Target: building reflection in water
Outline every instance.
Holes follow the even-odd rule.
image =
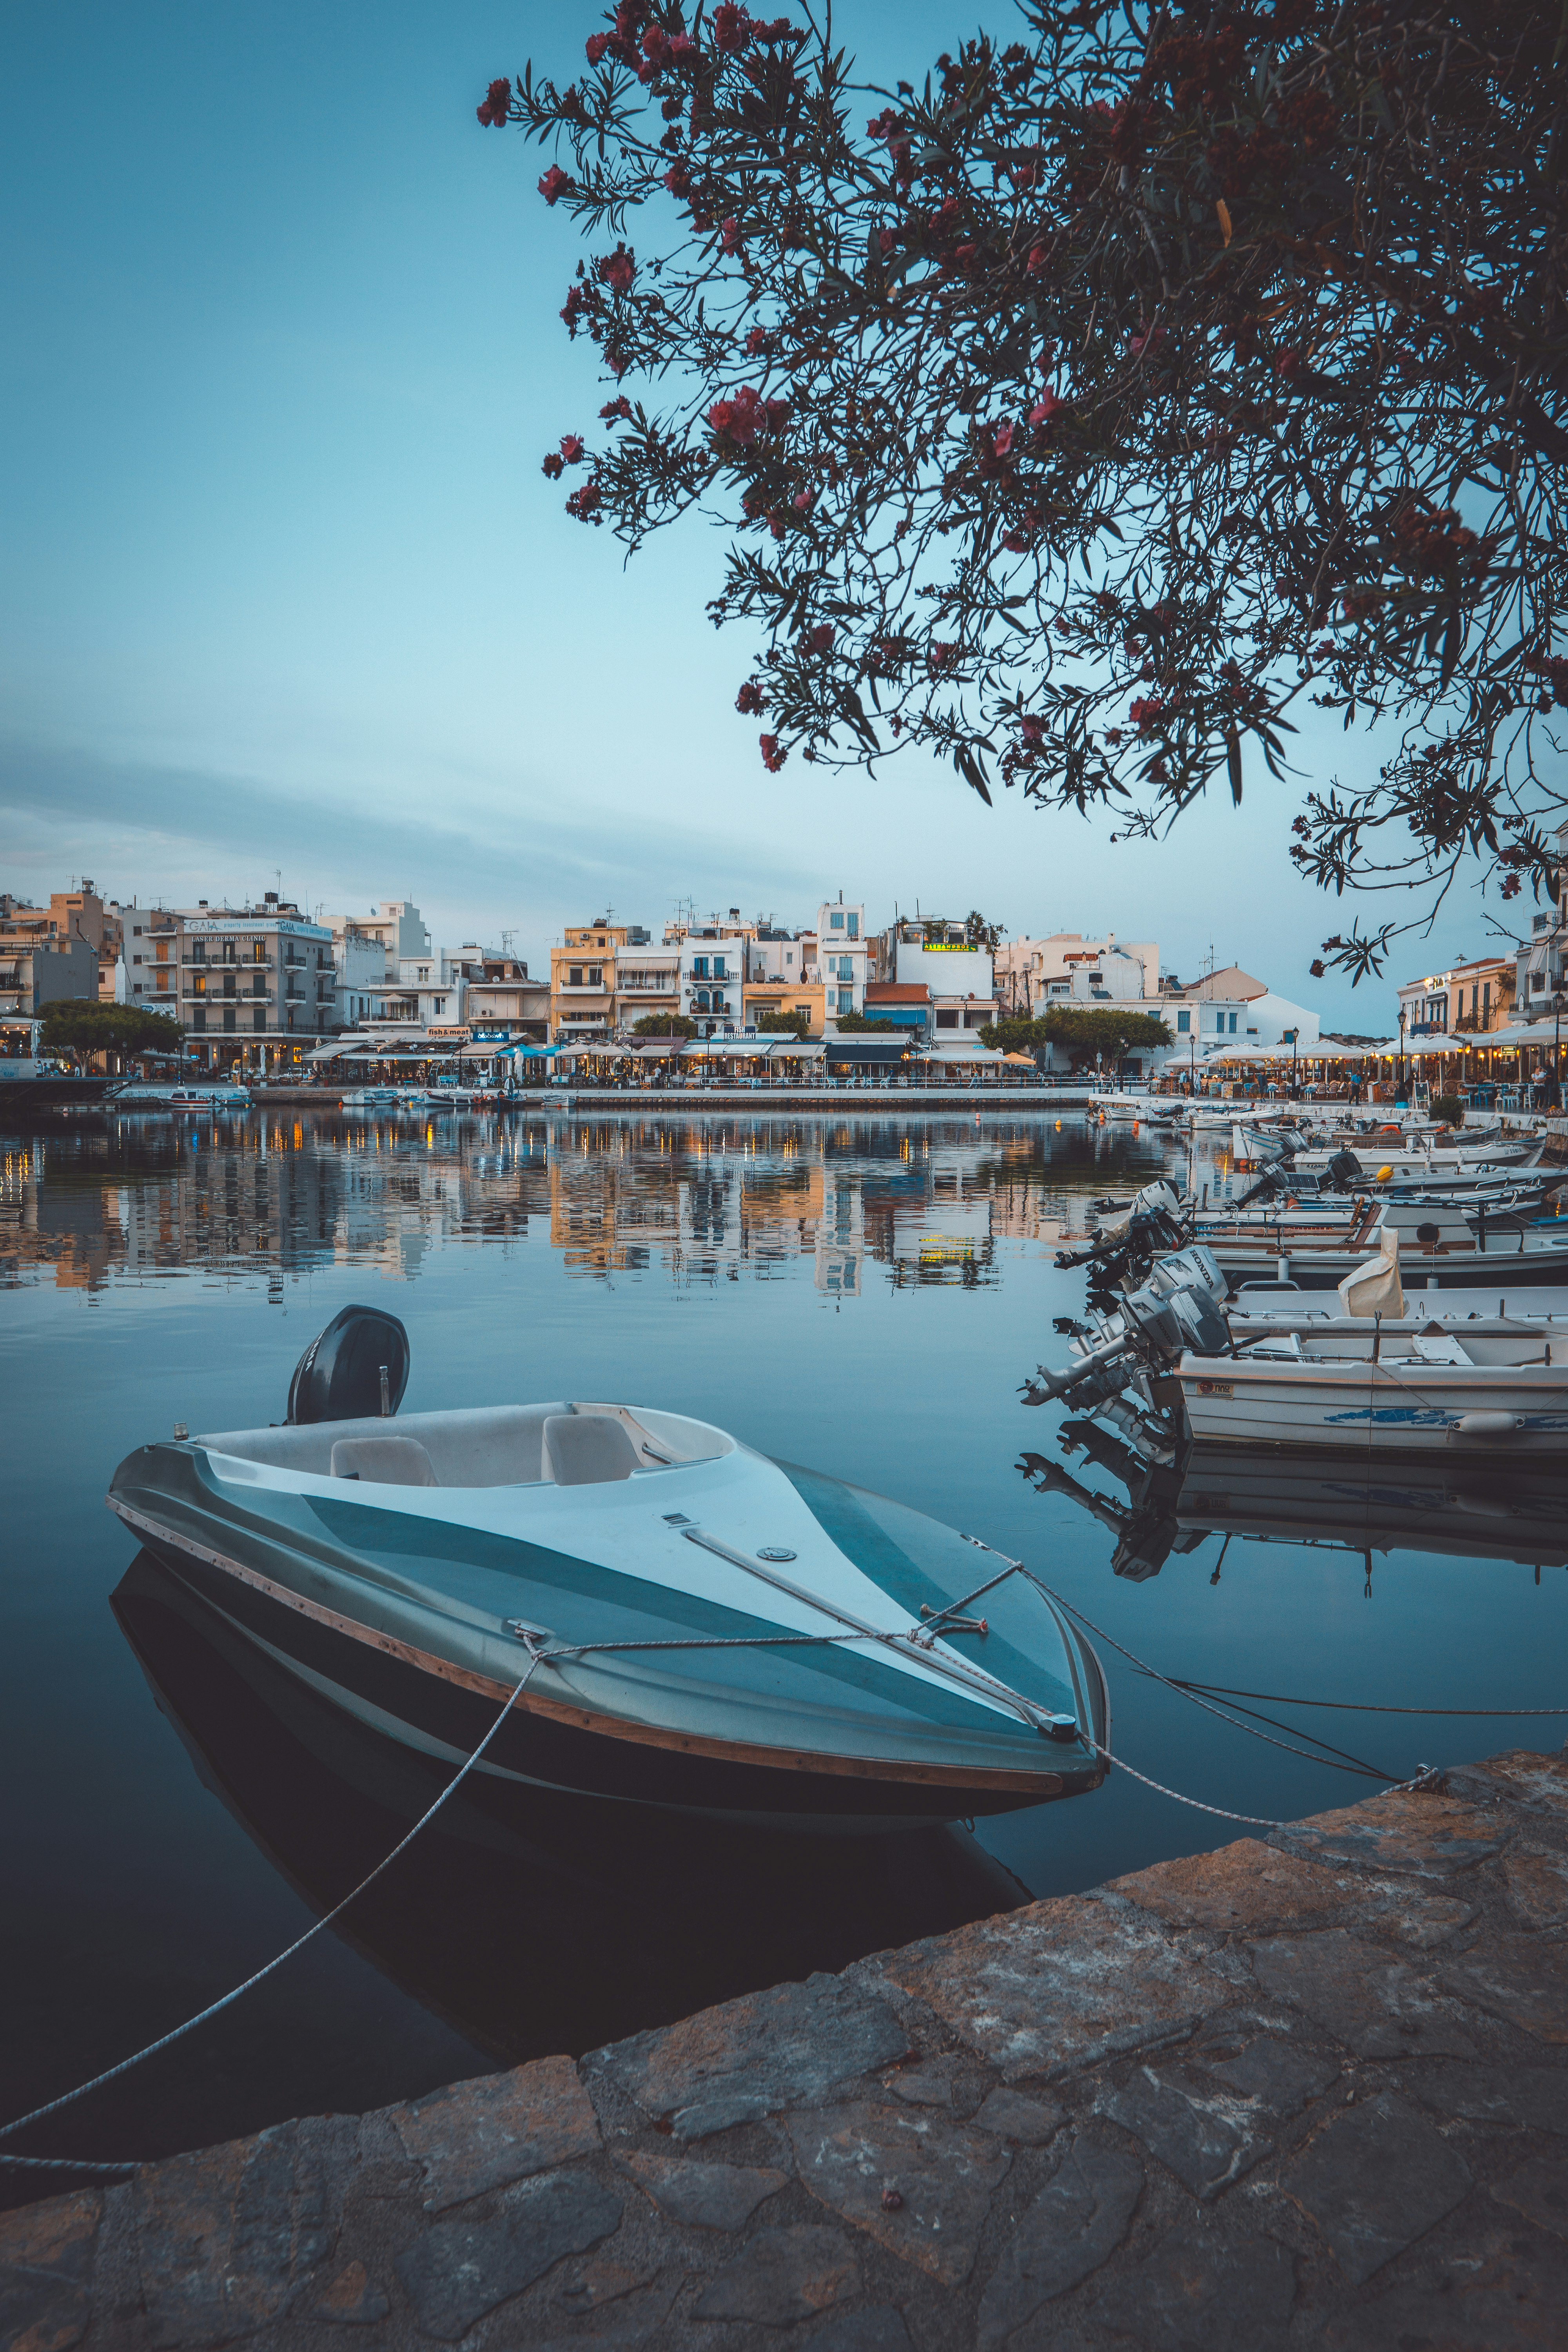
[[[0,1285],[42,1281],[82,1289],[199,1269],[209,1276],[265,1277],[277,1288],[289,1274],[336,1263],[410,1280],[433,1247],[452,1242],[506,1245],[546,1236],[571,1273],[589,1278],[658,1271],[678,1285],[766,1277],[794,1259],[810,1262],[816,1288],[838,1299],[859,1296],[875,1264],[894,1282],[985,1286],[997,1279],[995,1244],[1003,1238],[1047,1243],[1080,1227],[1089,1200],[1144,1181],[1164,1163],[1159,1142],[1036,1118],[526,1116],[355,1123],[336,1113],[252,1115],[190,1123],[171,1115],[114,1118],[0,1143]]]

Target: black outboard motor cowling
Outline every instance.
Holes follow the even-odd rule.
[[[410,1348],[405,1326],[395,1317],[370,1307],[353,1305],[344,1307],[308,1347],[296,1367],[289,1388],[287,1414],[288,1425],[395,1415],[405,1390],[410,1368]]]
[[[1334,1154],[1325,1166],[1322,1180],[1323,1189],[1339,1192],[1346,1192],[1359,1187],[1364,1180],[1363,1167],[1355,1154],[1346,1148]]]

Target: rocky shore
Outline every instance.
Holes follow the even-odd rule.
[[[862,1961],[844,1972],[757,1993],[585,2055],[548,2058],[372,2115],[305,2118],[0,2217],[0,2352],[194,2352],[223,2345],[607,2352],[739,2352],[797,2345],[819,2352],[1510,2352],[1568,2339],[1568,1759],[1520,1751],[1448,1773],[1439,1791],[1385,1797]]]

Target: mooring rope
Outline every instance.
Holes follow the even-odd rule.
[[[0,2127],[0,2140],[45,2119],[113,2081],[219,2014],[284,1964],[333,1921],[388,1869],[447,1801],[482,1757],[540,1666],[603,1653],[845,1644],[865,1641],[926,1653],[942,1634],[942,1623],[1016,1573],[1049,1603],[1072,1616],[1145,1674],[1233,1727],[1310,1762],[1333,1760],[1271,1738],[1200,1696],[1192,1686],[1158,1674],[1026,1567],[974,1536],[964,1539],[1005,1563],[998,1573],[906,1634],[859,1626],[835,1633],[731,1637],[697,1636],[544,1646],[547,1637],[521,1624],[514,1628],[528,1651],[528,1666],[475,1748],[427,1809],[379,1863],[288,1947],[226,1994],[146,2046],[76,2087]],[[1205,1814],[1251,1826],[1288,1830],[1291,1824],[1221,1808],[1176,1791],[1127,1763],[1080,1725],[1080,1737],[1096,1756],[1157,1792]],[[142,2168],[139,2163],[113,2160],[38,2158],[0,2149],[0,2164],[40,2171],[131,2175]],[[1034,1720],[1043,1710],[965,1657],[961,1680],[989,1687],[999,1698]],[[1430,1787],[1442,1777],[1435,1768],[1421,1766],[1415,1778],[1384,1789],[1390,1794]],[[1334,1766],[1384,1781],[1389,1776],[1358,1760]],[[941,1673],[946,1662],[930,1661],[930,1670]]]
[[[111,2082],[221,2012],[276,1970],[327,1927],[392,1864],[448,1800],[481,1758],[542,1661],[531,1646],[527,1668],[479,1744],[437,1797],[392,1849],[355,1886],[282,1951],[216,2000],[139,2051],[66,2093],[0,2127],[0,2140],[46,2118]],[[130,2173],[141,2168],[135,2164],[26,2158],[0,2149],[0,2163],[38,2169]]]

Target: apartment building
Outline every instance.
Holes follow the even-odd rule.
[[[649,1013],[673,1013],[679,1007],[679,948],[656,948],[646,927],[616,925],[602,919],[566,929],[563,945],[551,950],[550,1032],[552,1042],[572,1042],[608,1036]]]
[[[1121,941],[1110,932],[1102,940],[1066,932],[1037,939],[1025,938],[1003,945],[994,953],[996,992],[1010,1013],[1037,1017],[1051,1002],[1099,1004],[1131,1003],[1156,998],[1160,986],[1159,951],[1155,942]]]
[[[1004,1008],[998,1000],[993,950],[971,943],[964,925],[941,917],[902,919],[879,935],[875,943],[875,982],[927,990],[929,1032],[937,1038],[972,1033],[997,1019]],[[901,1000],[919,1006],[919,998]],[[877,1017],[886,1016],[885,1003]]]
[[[294,1059],[336,1027],[338,986],[332,930],[304,917],[293,904],[272,893],[249,909],[213,908],[205,902],[153,920],[170,926],[153,932],[153,972],[161,982],[161,996],[139,1002],[166,1002],[171,995],[196,1056],[215,1063],[243,1051]]]
[[[1175,1056],[1191,1060],[1232,1044],[1268,1050],[1295,1041],[1301,1048],[1318,1042],[1321,1034],[1321,1015],[1269,990],[1266,983],[1234,965],[1205,974],[1188,985],[1169,975],[1163,982],[1158,1002],[1140,1008],[1163,1017],[1173,1033]]]
[[[815,937],[816,968],[825,990],[825,1023],[830,1034],[837,1018],[848,1014],[862,1015],[865,1011],[865,990],[868,979],[874,977],[873,941],[866,933],[864,903],[846,905],[841,896],[837,901],[824,903],[817,911]]]
[[[1538,1011],[1556,983],[1549,934],[1556,927],[1553,914],[1538,919],[1543,938],[1543,951],[1532,968],[1528,948],[1521,954],[1497,955],[1468,960],[1442,971],[1413,978],[1398,987],[1398,997],[1405,1034],[1409,1037],[1489,1031],[1509,1025],[1514,1016],[1516,986],[1524,985],[1528,1005],[1530,990],[1533,987]],[[1562,956],[1559,949],[1555,970],[1560,978]]]

